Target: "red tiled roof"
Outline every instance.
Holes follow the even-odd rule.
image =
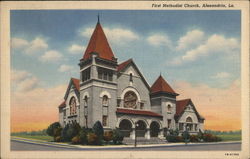
[[[92,35],[90,39],[89,43],[83,57],[84,61],[85,60],[89,58],[90,58],[90,53],[95,52],[99,54],[99,57],[108,60],[113,60],[114,56],[114,55],[111,48],[110,47],[106,37],[102,28],[102,27],[99,22],[98,22]]]
[[[58,108],[62,108],[66,106],[66,104],[64,100],[58,107]]]
[[[192,99],[184,99],[182,100],[176,101],[176,115],[178,116],[183,112],[185,108],[189,103],[191,100]]]
[[[157,117],[161,117],[163,116],[154,112],[142,110],[135,110],[127,109],[117,108],[117,111],[115,112],[119,113],[130,114],[138,115],[153,116]]]
[[[151,87],[151,93],[164,92],[171,93],[177,95],[178,95],[170,86],[164,79],[161,75],[158,77],[158,78]]]
[[[75,78],[71,78],[71,80],[72,80],[74,85],[79,92],[80,85],[79,82],[80,84],[80,80]]]
[[[129,60],[123,62],[118,65],[117,70],[118,71],[120,71],[128,65],[132,60],[133,59],[129,59]]]

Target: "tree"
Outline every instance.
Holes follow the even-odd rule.
[[[93,128],[93,132],[97,135],[98,139],[98,144],[101,144],[103,137],[104,132],[103,127],[100,121],[98,121],[94,124]]]
[[[114,129],[113,132],[113,136],[112,141],[113,139],[114,144],[121,143],[122,143],[124,137],[120,130],[118,129]]]
[[[188,144],[186,143],[188,143],[190,139],[190,135],[188,131],[186,129],[182,134],[182,136],[184,140],[186,145]]]
[[[78,135],[81,129],[80,125],[78,123],[75,123],[71,124],[67,124],[63,129],[61,133],[62,139],[64,141],[68,141],[68,142],[72,140],[72,138]]]
[[[61,127],[60,123],[59,122],[55,122],[50,125],[49,126],[46,131],[46,132],[48,135],[53,137],[55,142],[55,138],[57,134],[57,129],[60,129]]]

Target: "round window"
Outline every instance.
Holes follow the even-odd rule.
[[[136,94],[134,92],[130,91],[126,93],[124,97],[124,107],[127,108],[136,108],[137,98]]]

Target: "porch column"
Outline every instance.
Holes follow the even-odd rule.
[[[150,129],[147,128],[146,130],[145,137],[146,139],[150,139]]]
[[[160,129],[159,133],[158,134],[158,138],[159,138],[163,139],[164,137],[164,133],[163,129]]]
[[[132,131],[130,133],[130,137],[131,139],[135,139],[135,128],[132,128]]]

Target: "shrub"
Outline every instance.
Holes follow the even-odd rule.
[[[60,137],[62,136],[56,136],[55,139],[56,142],[60,142],[62,138]]]
[[[55,130],[61,128],[61,126],[59,122],[55,122],[50,125],[49,126],[46,131],[46,133],[50,136],[54,137],[54,142],[55,140],[56,134],[54,133],[58,132]]]
[[[184,140],[182,136],[176,136],[175,138],[176,142],[183,142]]]
[[[61,134],[62,128],[60,126],[59,128],[55,128],[54,131],[54,136],[57,136],[55,137],[60,136],[61,136]]]
[[[213,140],[213,135],[211,134],[205,133],[204,135],[203,133],[203,138],[205,142],[212,142]]]
[[[183,142],[183,137],[182,136],[168,135],[167,137],[166,135],[166,140],[169,142]]]
[[[87,134],[93,131],[91,130],[93,129],[90,129],[83,127],[80,131],[79,133],[80,143],[84,145],[88,143]]]
[[[67,124],[63,129],[61,132],[62,140],[68,142],[70,142],[72,139],[74,137],[79,134],[79,133],[81,129],[80,125],[78,123],[75,123],[71,124]]]
[[[167,141],[170,142],[176,142],[176,136],[172,135],[167,135],[166,138]]]
[[[80,144],[80,138],[77,134],[77,136],[73,137],[71,141],[73,145],[74,144]]]
[[[190,135],[190,142],[198,142],[199,140],[198,135]]]
[[[199,128],[198,139],[199,141],[203,141],[204,140],[203,137],[203,133]]]
[[[61,133],[62,141],[70,141],[69,136],[68,138],[67,132],[70,126],[69,124],[66,124],[64,128],[62,129]]]
[[[100,121],[98,121],[94,124],[93,128],[93,132],[97,135],[98,139],[98,145],[101,145],[102,143],[102,141],[104,133],[103,127]]]
[[[87,134],[87,140],[89,145],[97,145],[98,143],[98,138],[96,134],[91,132]]]
[[[189,142],[190,140],[190,135],[188,131],[184,131],[182,134],[182,136],[185,142]]]
[[[111,131],[106,131],[104,134],[103,138],[107,143],[112,140],[113,136],[113,132]]]
[[[116,144],[121,144],[123,140],[124,136],[123,135],[119,129],[114,129],[113,131],[113,135],[112,139],[115,145]]]
[[[209,133],[205,133],[203,136],[204,141],[207,142],[216,142],[221,141],[223,140],[219,137],[215,135]]]

